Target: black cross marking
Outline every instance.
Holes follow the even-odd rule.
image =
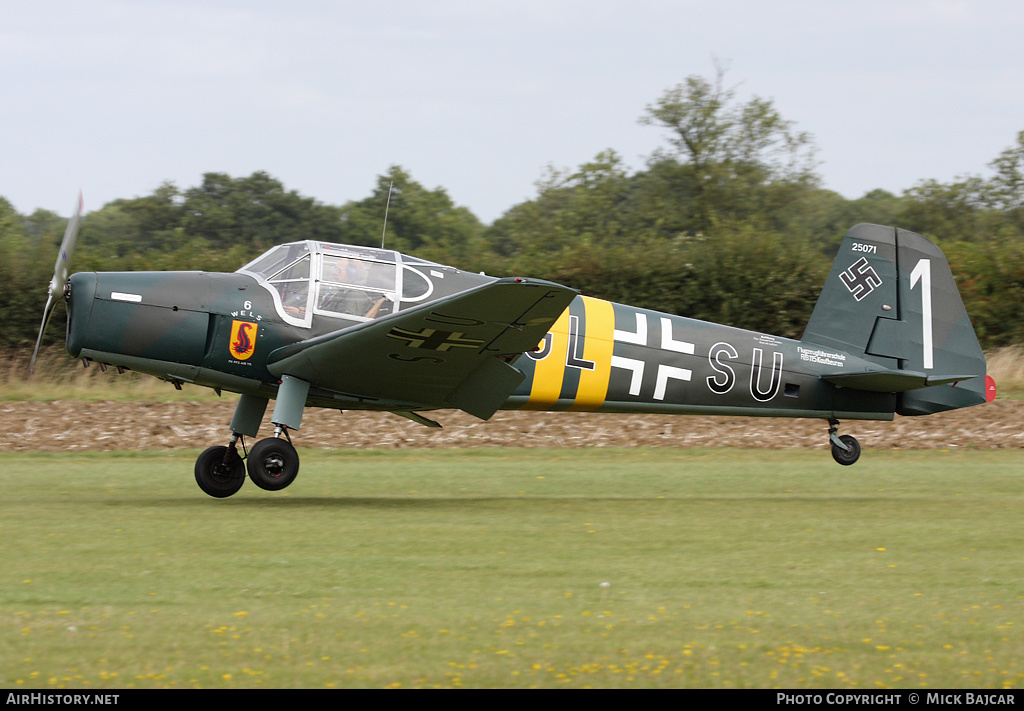
[[[447,351],[452,348],[478,348],[484,345],[484,340],[465,338],[463,332],[456,332],[437,330],[429,328],[425,328],[417,332],[395,327],[386,335],[390,337],[405,341],[408,347],[440,351]]]
[[[840,273],[839,277],[858,302],[864,298],[876,288],[882,285],[882,281],[875,271],[868,263],[865,257],[861,258],[846,270]]]

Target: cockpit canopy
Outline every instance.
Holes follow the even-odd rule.
[[[404,255],[395,251],[314,241],[305,241],[277,246],[237,271],[255,276],[272,294],[279,314],[287,321],[297,325],[309,325],[313,314],[362,321],[386,315],[428,298],[433,291],[433,284],[427,273],[432,269],[447,269],[439,265]]]

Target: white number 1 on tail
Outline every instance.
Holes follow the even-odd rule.
[[[910,287],[912,291],[918,281],[922,281],[922,310],[923,332],[923,353],[924,369],[933,369],[933,339],[932,316],[932,299],[930,269],[930,259],[920,259],[911,273]]]

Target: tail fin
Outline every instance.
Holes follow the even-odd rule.
[[[939,248],[923,236],[896,228],[861,223],[848,231],[801,340],[850,352],[883,366],[873,379],[853,374],[831,380],[847,387],[858,388],[858,377],[865,390],[898,392],[896,410],[901,415],[922,415],[986,402],[986,362],[945,257]]]

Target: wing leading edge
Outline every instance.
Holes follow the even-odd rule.
[[[507,362],[526,351],[535,348],[578,292],[556,283],[533,279],[503,278],[396,314],[280,348],[269,355],[268,368],[276,378],[286,374],[309,382],[313,386],[363,399],[408,403],[404,409],[458,408],[484,420],[490,418],[525,377]]]

